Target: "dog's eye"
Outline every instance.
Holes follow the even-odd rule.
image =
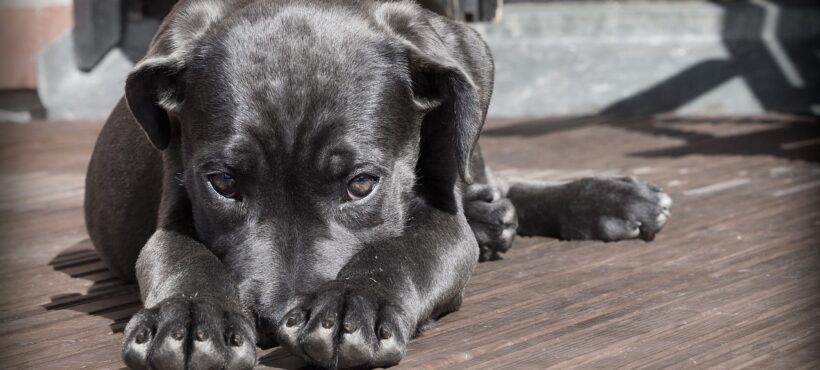
[[[238,195],[237,181],[230,175],[221,171],[220,173],[214,173],[207,176],[208,180],[215,191],[221,195],[228,198],[236,198]]]
[[[367,174],[359,174],[352,179],[348,182],[347,189],[347,194],[350,200],[356,200],[361,199],[365,197],[370,194],[378,181],[378,178]]]

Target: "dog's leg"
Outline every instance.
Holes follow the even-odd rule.
[[[552,237],[564,240],[594,240],[613,241],[639,238],[650,242],[662,228],[670,217],[671,198],[655,185],[645,182],[634,177],[590,177],[564,183],[554,183],[516,179],[495,178],[493,182],[504,196],[508,198],[515,206],[519,224],[517,233],[527,236],[534,235]]]
[[[403,237],[367,246],[360,252],[340,271],[335,280],[323,285],[314,293],[293,298],[287,305],[288,311],[277,328],[279,343],[292,352],[317,365],[328,368],[379,367],[393,365],[403,357],[407,342],[427,320],[457,309],[461,302],[463,289],[477,261],[478,249],[465,219],[459,214],[451,214],[418,204],[412,214],[413,219]]]
[[[633,177],[592,177],[564,183],[526,180],[496,176],[485,166],[480,148],[477,144],[472,155],[471,167],[474,183],[464,187],[463,209],[480,248],[480,261],[497,259],[511,247],[515,233],[526,236],[544,236],[567,240],[596,240],[613,241],[638,238],[650,240],[662,229],[670,215],[671,199],[656,186]]]
[[[471,160],[471,166],[472,176],[475,182],[470,185],[465,186],[463,193],[463,207],[465,215],[480,248],[479,261],[496,260],[500,258],[500,253],[506,252],[511,246],[518,227],[517,215],[513,204],[492,181],[492,176],[485,166],[479,144],[476,143]]]
[[[164,170],[163,175],[162,200],[159,209],[156,229],[140,250],[136,260],[135,276],[140,287],[144,308],[131,318],[126,328],[122,354],[126,364],[132,368],[180,369],[184,368],[201,369],[219,368],[236,369],[251,369],[255,364],[255,326],[250,313],[243,310],[235,282],[220,259],[194,237],[190,202],[184,187],[179,186],[178,171]],[[163,169],[179,168],[174,151],[163,156]]]
[[[136,281],[135,266],[140,250],[156,229],[162,186],[162,155],[152,147],[128,110],[125,100],[120,100],[101,131],[89,164],[86,180],[84,206],[86,224],[90,238],[103,261],[112,272],[122,279],[131,282]]]
[[[123,358],[128,366],[135,369],[153,368],[174,369],[190,368],[201,369],[210,368],[251,369],[256,362],[255,349],[255,331],[253,323],[242,310],[236,289],[222,263],[206,247],[180,232],[167,229],[158,229],[140,252],[136,270],[145,308],[132,317],[126,328],[123,349]]]
[[[190,230],[190,221],[184,210],[190,207],[185,196],[178,194],[180,186],[162,186],[162,183],[177,184],[173,171],[164,174],[161,155],[151,147],[123,101],[117,106],[103,129],[94,151],[87,178],[85,211],[89,234],[104,261],[120,277],[139,282],[145,308],[132,317],[126,328],[122,354],[127,365],[134,369],[157,368],[218,368],[251,368],[255,363],[254,326],[242,310],[236,289],[221,262],[207,248],[179,230]],[[165,192],[165,207],[160,211],[160,192]]]

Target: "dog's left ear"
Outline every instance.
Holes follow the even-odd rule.
[[[219,22],[223,17],[229,4],[217,1],[181,1],[176,3],[159,28],[145,57],[135,67],[126,79],[125,96],[127,104],[133,116],[143,129],[152,145],[159,150],[165,150],[171,141],[171,120],[168,116],[178,113],[184,101],[186,70],[192,59],[192,50],[211,27]]]
[[[129,75],[126,81],[126,102],[131,112],[146,134],[149,140],[156,149],[163,150],[169,146],[171,129],[168,114],[176,111],[182,99],[182,90],[180,82],[180,76],[183,70],[182,62],[173,57],[167,56],[150,56],[141,61]]]
[[[447,164],[451,162],[465,183],[472,183],[470,164],[471,156],[483,125],[492,89],[493,63],[487,46],[476,32],[465,25],[440,16],[410,3],[397,2],[380,4],[375,13],[378,22],[394,35],[406,47],[408,68],[411,80],[413,98],[418,108],[426,112],[421,135],[422,157],[427,152],[434,152],[438,158],[432,158],[436,165],[421,175],[428,177],[447,174],[434,172],[447,171]],[[423,161],[432,159],[420,158],[421,171],[425,171]]]

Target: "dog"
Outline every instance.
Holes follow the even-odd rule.
[[[235,0],[189,0],[179,2],[161,25],[147,54],[127,77],[125,94],[104,125],[90,161],[86,184],[85,211],[90,238],[107,266],[122,279],[138,282],[144,308],[132,317],[125,330],[122,357],[134,369],[247,369],[256,365],[256,348],[279,345],[313,365],[326,368],[388,367],[403,359],[408,341],[430,322],[459,308],[467,281],[479,260],[495,259],[510,248],[515,234],[612,241],[639,238],[651,240],[667,221],[672,200],[656,186],[631,177],[593,177],[557,184],[494,177],[484,164],[477,141],[491,97],[494,68],[490,51],[476,31],[405,1]]]

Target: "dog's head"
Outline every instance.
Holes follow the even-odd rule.
[[[314,8],[306,5],[250,5],[234,11],[223,5],[190,3],[178,6],[158,34],[148,55],[127,79],[126,96],[129,108],[155,147],[165,152],[166,166],[176,167],[178,183],[166,183],[166,193],[189,200],[195,236],[231,267],[244,298],[266,306],[281,296],[332,278],[354,253],[364,246],[402,235],[415,204],[424,203],[458,214],[458,182],[470,180],[469,158],[482,124],[489,96],[488,77],[475,81],[476,57],[447,50],[462,34],[440,35],[442,29],[452,26],[411,4],[397,3]],[[468,46],[487,58],[483,43]],[[457,31],[480,40],[465,27]]]

